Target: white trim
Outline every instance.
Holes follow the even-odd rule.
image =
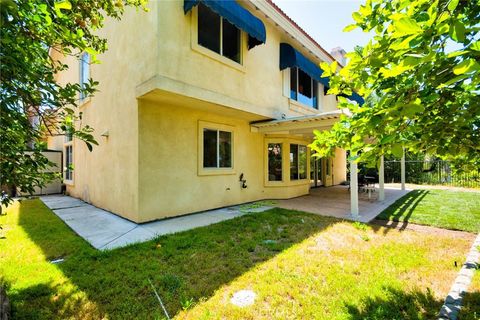
[[[406,171],[405,166],[405,149],[403,149],[401,161],[401,190],[406,190],[405,185],[406,180],[405,171]]]
[[[276,25],[289,35],[289,37],[293,38],[292,40],[299,42],[299,45],[303,47],[304,51],[306,51],[315,56],[320,60],[333,63],[334,59],[321,50],[317,45],[317,43],[313,42],[303,33],[299,30],[286,18],[280,13],[270,4],[265,1],[254,1],[250,0],[251,5],[250,7],[256,8],[264,14],[273,21],[272,25]]]
[[[384,180],[384,157],[382,154],[380,158],[379,178],[379,201],[384,201],[385,199]]]
[[[67,167],[67,148],[71,146],[71,158],[70,160],[72,165],[74,166],[74,152],[73,139],[71,140],[63,143],[63,160],[64,168],[62,168],[62,177],[63,183],[70,185],[74,185],[74,170],[71,170],[71,179],[66,179]]]
[[[358,193],[358,180],[357,163],[354,161],[350,161],[350,190],[351,214],[353,218],[359,218],[359,214]]]
[[[198,170],[197,172],[198,176],[219,175],[229,175],[236,174],[235,167],[235,135],[235,127],[230,125],[224,124],[215,123],[199,120],[198,123],[198,144],[197,153],[198,157],[197,162]],[[203,162],[204,151],[203,140],[204,142],[203,135],[204,129],[208,129],[217,132],[217,158],[216,160],[217,164],[217,168],[205,168]],[[219,131],[231,132],[231,167],[219,167]]]

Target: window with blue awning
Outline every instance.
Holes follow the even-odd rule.
[[[205,0],[184,0],[184,12],[187,13],[194,7],[201,3],[208,7],[213,11],[221,16],[237,27],[245,32],[249,35],[249,40],[248,44],[249,48],[253,48],[255,46],[266,42],[266,30],[263,22],[241,6],[235,1]]]
[[[325,86],[327,89],[329,86],[329,78],[325,77],[321,77],[323,70],[319,66],[319,65],[311,61],[290,45],[286,43],[280,43],[280,70],[285,70],[283,69],[297,67],[314,79]],[[360,104],[364,104],[364,99],[359,95],[356,92],[351,95],[345,97],[351,100],[358,102]]]

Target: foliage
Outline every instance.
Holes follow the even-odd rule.
[[[88,84],[81,86],[77,83],[58,83],[56,77],[57,73],[67,70],[68,66],[54,57],[71,56],[78,57],[83,52],[88,52],[96,63],[95,55],[105,52],[107,48],[106,40],[99,37],[96,32],[103,24],[106,16],[119,20],[125,5],[142,6],[145,0],[105,0],[95,1],[73,0],[69,1],[39,0],[0,0],[0,59],[1,63],[0,84],[1,99],[0,108],[0,132],[1,140],[0,173],[0,186],[18,186],[22,191],[31,193],[36,186],[41,186],[53,177],[43,172],[52,165],[40,152],[46,147],[42,140],[45,134],[61,134],[68,133],[85,142],[90,150],[96,142],[92,134],[93,128],[81,123],[82,116],[76,109],[79,103],[79,94],[89,96],[93,94],[98,83],[90,79]],[[9,200],[5,198],[1,203],[8,204]]]
[[[358,105],[339,97],[339,107],[348,109],[351,117],[344,116],[330,131],[316,132],[316,139],[311,146],[320,156],[332,154],[333,147],[340,147],[351,150],[352,160],[364,161],[373,165],[380,154],[401,157],[402,149],[436,155],[445,160],[452,161],[456,167],[474,168],[480,166],[480,101],[478,97],[480,92],[480,43],[479,39],[480,11],[480,2],[464,0],[368,0],[353,16],[355,23],[344,29],[348,31],[358,28],[375,35],[364,48],[358,48],[347,55],[349,62],[346,67],[337,72],[337,64],[322,63],[323,75],[330,77],[330,94],[351,94],[353,89],[367,99],[364,105]]]

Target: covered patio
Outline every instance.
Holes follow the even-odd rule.
[[[386,187],[384,181],[384,156],[380,155],[378,159],[379,163],[378,172],[378,184],[370,187],[368,192],[361,192],[366,188],[360,188],[358,178],[358,163],[352,160],[349,161],[350,167],[350,177],[349,186],[339,186],[315,189],[311,189],[309,195],[293,199],[280,201],[280,207],[332,216],[364,222],[368,222],[374,218],[382,211],[398,199],[410,191],[405,188],[405,152],[401,159],[401,181],[400,188]],[[269,134],[289,134],[306,136],[313,139],[313,130],[327,130],[345,114],[342,109],[318,114],[251,123],[252,130]]]
[[[358,193],[358,206],[360,214],[354,217],[351,212],[351,195],[348,186],[340,185],[339,186],[312,188],[309,195],[286,200],[279,200],[277,206],[283,208],[287,209],[303,211],[322,215],[363,222],[368,222],[372,220],[385,209],[411,190],[403,190],[400,188],[392,186],[385,186],[384,191],[385,200],[381,201],[378,200],[378,191],[371,194],[364,192]]]

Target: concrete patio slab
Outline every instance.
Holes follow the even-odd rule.
[[[243,210],[241,206],[236,206],[202,212],[194,214],[141,224],[137,224],[125,219],[105,210],[96,207],[74,198],[67,196],[44,196],[40,198],[44,203],[76,233],[90,243],[93,247],[103,250],[109,250],[135,243],[146,241],[159,236],[184,231],[208,225],[235,218],[245,214],[265,211],[271,209],[271,206],[262,206],[262,207]]]
[[[381,202],[377,200],[378,193],[372,194],[370,198],[364,193],[359,193],[359,218],[352,217],[350,210],[350,192],[347,186],[334,186],[332,187],[324,187],[311,189],[309,195],[287,200],[280,200],[277,206],[283,208],[287,209],[303,211],[321,215],[332,216],[338,218],[363,222],[368,222],[372,220],[377,216],[385,209],[411,190],[407,190],[403,191],[398,188],[387,186],[385,188],[385,200]]]

